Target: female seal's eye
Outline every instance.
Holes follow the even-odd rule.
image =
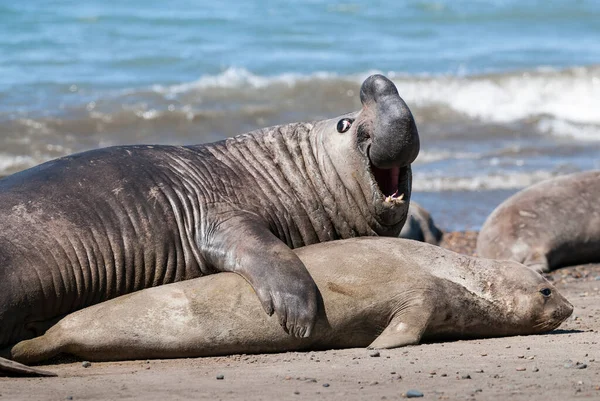
[[[353,120],[352,120],[348,118],[344,118],[344,119],[339,120],[337,124],[337,130],[339,133],[343,133],[349,130],[352,124]]]
[[[548,288],[544,288],[540,290],[540,293],[545,297],[549,297],[551,295],[552,291]]]

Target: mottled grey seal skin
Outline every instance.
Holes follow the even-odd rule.
[[[338,118],[310,123],[297,123],[262,129],[212,144],[189,146],[122,146],[100,149],[60,158],[0,180],[0,347],[41,334],[59,318],[72,311],[141,289],[220,272],[237,272],[251,284],[268,314],[275,312],[282,326],[294,336],[309,336],[317,313],[317,288],[301,261],[290,248],[342,238],[376,235],[397,236],[406,218],[410,198],[412,162],[419,152],[419,138],[413,117],[391,81],[379,74],[367,78],[359,91],[363,109]]]
[[[70,314],[40,337],[19,343],[6,352],[15,360],[25,363],[38,362],[62,352],[90,360],[113,360],[188,357],[353,347],[394,348],[430,340],[492,337],[546,332],[558,327],[572,312],[573,307],[545,278],[517,262],[480,259],[458,254],[432,245],[405,239],[364,237],[312,245],[295,251],[312,275],[320,291],[321,303],[314,333],[309,339],[284,335],[275,318],[265,315],[251,287],[239,275],[220,274],[149,289],[120,297]]]
[[[479,256],[497,259],[510,259],[524,264],[538,272],[547,272],[560,267],[600,261],[600,171],[587,171],[549,179],[527,188],[510,197],[495,209],[485,222],[478,236],[476,251]]]
[[[410,203],[407,219],[400,233],[399,237],[402,238],[415,240],[428,243],[435,245],[439,245],[443,237],[443,233],[435,224],[429,212],[414,201]]]

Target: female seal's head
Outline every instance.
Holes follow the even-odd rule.
[[[518,329],[521,334],[533,334],[547,332],[556,328],[573,313],[573,306],[552,284],[541,275],[519,263],[510,261],[501,261],[499,267],[504,273],[504,279],[494,284],[492,292],[497,300],[504,303],[508,324],[506,330]]]

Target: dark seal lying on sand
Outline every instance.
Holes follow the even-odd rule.
[[[411,201],[407,219],[400,233],[399,237],[409,239],[425,242],[435,245],[439,245],[443,238],[443,231],[436,226],[429,212],[417,203]]]
[[[361,88],[362,110],[333,119],[308,123],[297,123],[262,129],[212,144],[192,146],[121,146],[95,150],[57,159],[0,180],[0,347],[40,335],[61,317],[76,310],[141,289],[220,272],[236,272],[250,283],[268,314],[276,313],[282,327],[295,336],[308,337],[317,315],[317,289],[303,263],[290,248],[342,238],[373,235],[398,236],[407,216],[411,188],[411,164],[419,152],[419,138],[413,117],[391,81],[379,74],[367,78]]]

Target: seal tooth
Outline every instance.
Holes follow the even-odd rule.
[[[392,195],[386,196],[385,198],[385,202],[392,203],[404,203],[403,198],[404,198],[404,194],[403,192],[400,196],[396,197],[397,192]]]

